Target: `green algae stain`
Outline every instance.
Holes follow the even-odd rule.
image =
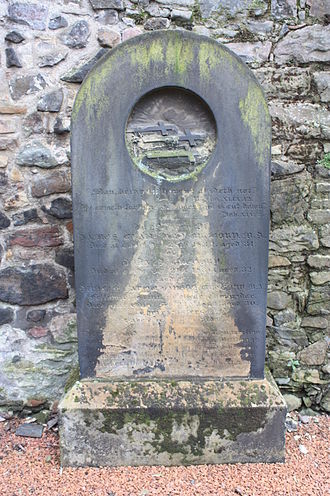
[[[250,82],[246,98],[239,101],[239,106],[242,118],[244,123],[249,129],[253,140],[254,148],[258,163],[260,167],[268,164],[268,156],[270,148],[269,110],[261,90],[256,84]]]

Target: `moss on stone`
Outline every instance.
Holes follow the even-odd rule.
[[[78,363],[77,365],[73,367],[68,377],[64,387],[64,391],[67,392],[71,389],[76,382],[79,381],[80,375],[80,371]]]

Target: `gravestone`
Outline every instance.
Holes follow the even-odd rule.
[[[72,174],[79,356],[81,377],[60,403],[60,428],[62,465],[116,465],[221,463],[228,462],[283,461],[285,405],[273,379],[264,377],[269,210],[269,182],[271,123],[263,92],[249,69],[230,50],[207,38],[179,30],[142,35],[123,43],[100,60],[86,78],[76,98],[72,118]]]

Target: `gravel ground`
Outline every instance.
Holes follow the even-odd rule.
[[[74,469],[70,468],[60,469],[58,437],[56,432],[45,430],[42,439],[19,437],[14,434],[19,422],[16,418],[0,423],[0,496],[81,496],[85,495],[106,496],[172,496],[176,495],[185,496],[306,496],[310,495],[325,496],[330,494],[327,459],[329,451],[329,416],[303,418],[306,424],[299,422],[298,430],[287,434],[286,464],[249,464],[179,467],[159,467],[86,468]]]

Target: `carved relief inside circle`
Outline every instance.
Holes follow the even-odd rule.
[[[143,172],[158,179],[175,182],[185,180],[196,176],[205,167],[213,152],[216,144],[216,123],[212,112],[206,103],[194,93],[175,87],[170,88],[163,88],[149,93],[140,99],[133,109],[127,123],[126,132],[126,142],[129,153],[135,165]]]

